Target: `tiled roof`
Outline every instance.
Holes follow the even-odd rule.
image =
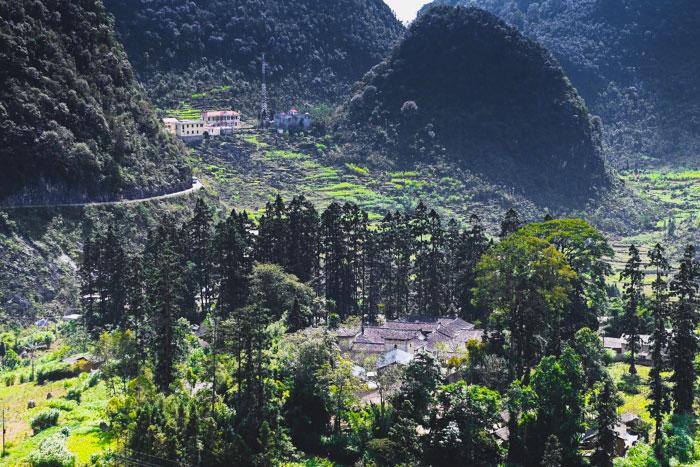
[[[359,330],[355,329],[344,328],[340,328],[336,331],[336,335],[339,337],[352,337],[356,336],[359,332]]]
[[[208,112],[203,112],[202,115],[203,117],[220,116],[234,116],[238,115],[238,112],[234,111],[210,111]]]

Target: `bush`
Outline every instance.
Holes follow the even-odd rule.
[[[614,461],[614,467],[660,467],[659,463],[655,458],[652,447],[647,444],[642,443],[632,447],[624,458],[616,458]]]
[[[60,399],[52,399],[47,403],[47,407],[67,411],[71,411],[77,408],[77,404],[74,400]]]
[[[66,364],[61,364],[57,366],[55,365],[46,366],[39,369],[37,373],[37,384],[43,384],[46,382],[58,381],[76,376],[79,372],[73,366]]]
[[[101,374],[99,370],[91,372],[85,383],[86,384],[88,388],[92,388],[98,384],[100,380]]]
[[[70,401],[74,401],[78,403],[80,403],[82,394],[82,388],[78,387],[76,387],[68,390],[66,395],[66,399]]]
[[[20,360],[16,353],[13,349],[7,349],[6,354],[2,360],[3,368],[12,370],[16,368],[20,364]]]
[[[28,458],[31,467],[73,467],[76,462],[76,455],[69,452],[66,446],[66,437],[62,434],[58,434],[44,440],[39,444],[38,448],[31,452]]]
[[[9,387],[10,386],[14,385],[16,380],[16,376],[14,373],[10,373],[10,374],[5,375],[4,380],[5,385]]]
[[[47,428],[57,425],[59,416],[60,416],[60,411],[55,409],[49,409],[41,412],[36,415],[31,421],[31,426],[35,434]]]

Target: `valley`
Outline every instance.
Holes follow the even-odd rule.
[[[17,467],[360,467],[690,467],[699,465],[700,341],[700,173],[696,98],[698,59],[691,51],[700,10],[688,1],[602,0],[434,0],[410,24],[401,23],[383,0],[0,0],[0,414],[3,426],[0,466]]]

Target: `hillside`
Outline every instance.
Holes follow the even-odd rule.
[[[176,0],[106,0],[106,6],[116,16],[116,27],[140,79],[158,105],[171,106],[182,100],[205,98],[207,103],[234,103],[251,111],[259,111],[259,84],[262,53],[267,57],[272,108],[282,108],[307,102],[317,103],[339,102],[345,95],[350,84],[361,78],[363,72],[381,60],[403,31],[403,27],[383,0],[347,0],[330,2],[323,0],[198,0],[194,1]]]
[[[700,69],[697,48],[700,43],[700,4],[692,0],[605,0],[559,1],[549,0],[538,2],[517,0],[435,0],[435,4],[474,5],[487,9],[516,27],[529,37],[540,42],[553,52],[594,114],[602,116],[606,144],[610,149],[610,160],[620,167],[670,163],[692,163],[700,150],[699,132],[700,90],[697,78]]]
[[[121,196],[145,195],[171,190],[189,183],[190,171],[183,161],[183,148],[164,133],[153,111],[140,92],[122,48],[114,38],[109,18],[100,2],[86,0],[74,1],[60,0],[48,2],[22,0],[0,3],[0,161],[0,204],[7,205],[109,199]]]
[[[604,161],[600,138],[599,122],[591,118],[582,99],[577,94],[557,62],[546,49],[526,38],[487,11],[473,8],[443,6],[432,9],[412,24],[403,40],[383,62],[373,68],[354,89],[355,95],[346,103],[340,131],[345,134],[347,146],[344,152],[362,159],[406,164],[446,159],[498,183],[502,183],[545,205],[582,205],[601,194],[611,183]]]

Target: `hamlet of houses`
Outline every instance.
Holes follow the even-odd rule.
[[[483,334],[482,330],[475,329],[474,325],[459,318],[452,318],[419,316],[408,316],[393,320],[389,320],[380,326],[363,326],[358,329],[341,328],[336,333],[341,349],[352,354],[377,354],[381,356],[379,360],[381,366],[393,364],[407,365],[412,359],[414,354],[420,351],[426,351],[435,355],[444,360],[450,357],[459,355],[466,350],[466,345],[470,340],[481,341]]]

